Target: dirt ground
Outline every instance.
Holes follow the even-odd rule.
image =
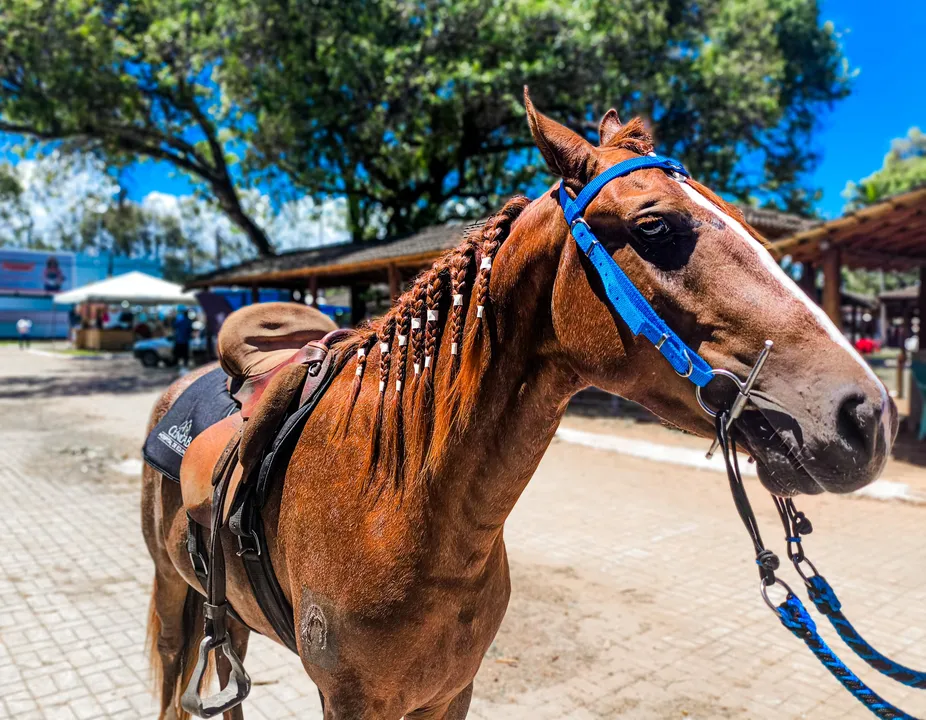
[[[619,455],[555,440],[506,527],[514,588],[506,620],[477,677],[471,718],[840,718],[866,715],[760,601],[750,547],[737,518],[722,474]],[[0,515],[0,533],[13,540],[0,559],[0,718],[157,717],[147,689],[142,648],[151,570],[138,530],[138,462],[144,426],[156,396],[175,376],[174,370],[144,370],[130,358],[76,359],[0,346],[0,451],[6,468],[0,487],[8,501]],[[816,497],[802,503],[818,528],[811,545],[817,565],[825,568],[859,629],[878,647],[915,667],[926,667],[926,506],[848,497]],[[266,640],[256,639],[247,662],[256,685],[246,707],[248,717],[319,717],[315,692],[295,657]],[[679,447],[704,448],[704,442],[656,425],[569,416],[567,427]],[[914,715],[926,713],[926,699],[850,662],[863,679]],[[756,482],[748,485],[767,536],[778,538],[777,519]],[[925,472],[917,466],[893,461],[886,474],[923,488]],[[849,655],[820,617],[823,635],[848,661]],[[94,548],[116,545],[119,552],[102,558]]]

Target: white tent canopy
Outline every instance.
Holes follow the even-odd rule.
[[[137,271],[133,271],[122,275],[116,276],[55,295],[53,299],[55,304],[77,304],[87,302],[110,303],[120,303],[125,300],[132,304],[159,305],[197,304],[194,294],[183,292],[181,285],[173,283]]]

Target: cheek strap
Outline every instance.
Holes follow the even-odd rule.
[[[699,387],[705,387],[713,377],[711,366],[694,351],[668,326],[598,240],[582,215],[587,206],[609,181],[641,169],[658,168],[682,177],[689,177],[685,168],[675,160],[654,155],[633,158],[610,168],[590,182],[573,201],[567,194],[564,181],[559,186],[559,200],[572,235],[578,247],[588,259],[603,288],[607,304],[627,325],[633,334],[645,336],[666,359],[677,373]]]

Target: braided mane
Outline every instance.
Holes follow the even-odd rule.
[[[338,373],[352,367],[355,374],[351,389],[336,421],[332,441],[342,441],[350,431],[351,419],[364,383],[378,382],[364,488],[372,488],[377,478],[391,480],[395,487],[424,476],[437,463],[451,436],[463,430],[470,417],[485,374],[491,362],[491,340],[486,327],[492,261],[515,221],[531,201],[518,195],[484,223],[468,230],[460,244],[440,257],[430,269],[424,270],[384,316],[362,326],[332,349],[342,361]],[[451,355],[439,366],[440,353]],[[450,340],[442,344],[445,334]]]

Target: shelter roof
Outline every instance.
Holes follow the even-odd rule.
[[[247,261],[238,265],[199,275],[187,282],[186,288],[234,285],[272,287],[292,287],[305,284],[307,278],[315,277],[321,288],[361,282],[383,282],[383,272],[391,266],[407,272],[416,272],[459,243],[465,234],[482,226],[482,220],[472,223],[451,223],[430,227],[408,236],[363,243],[347,243],[293,251]],[[770,210],[745,207],[743,211],[747,221],[767,237],[776,237],[805,228],[814,222],[798,216]]]
[[[790,236],[773,242],[770,246],[779,257],[789,256],[796,262],[819,264],[824,254],[832,248],[839,249],[842,265],[852,268],[910,270],[926,265],[926,187],[892,197],[877,204],[849,213],[842,217],[798,232]]]
[[[77,304],[86,302],[115,303],[127,301],[133,304],[168,305],[175,304],[197,304],[194,294],[184,292],[182,286],[138,271],[133,271],[54,295],[53,300],[55,304]]]

